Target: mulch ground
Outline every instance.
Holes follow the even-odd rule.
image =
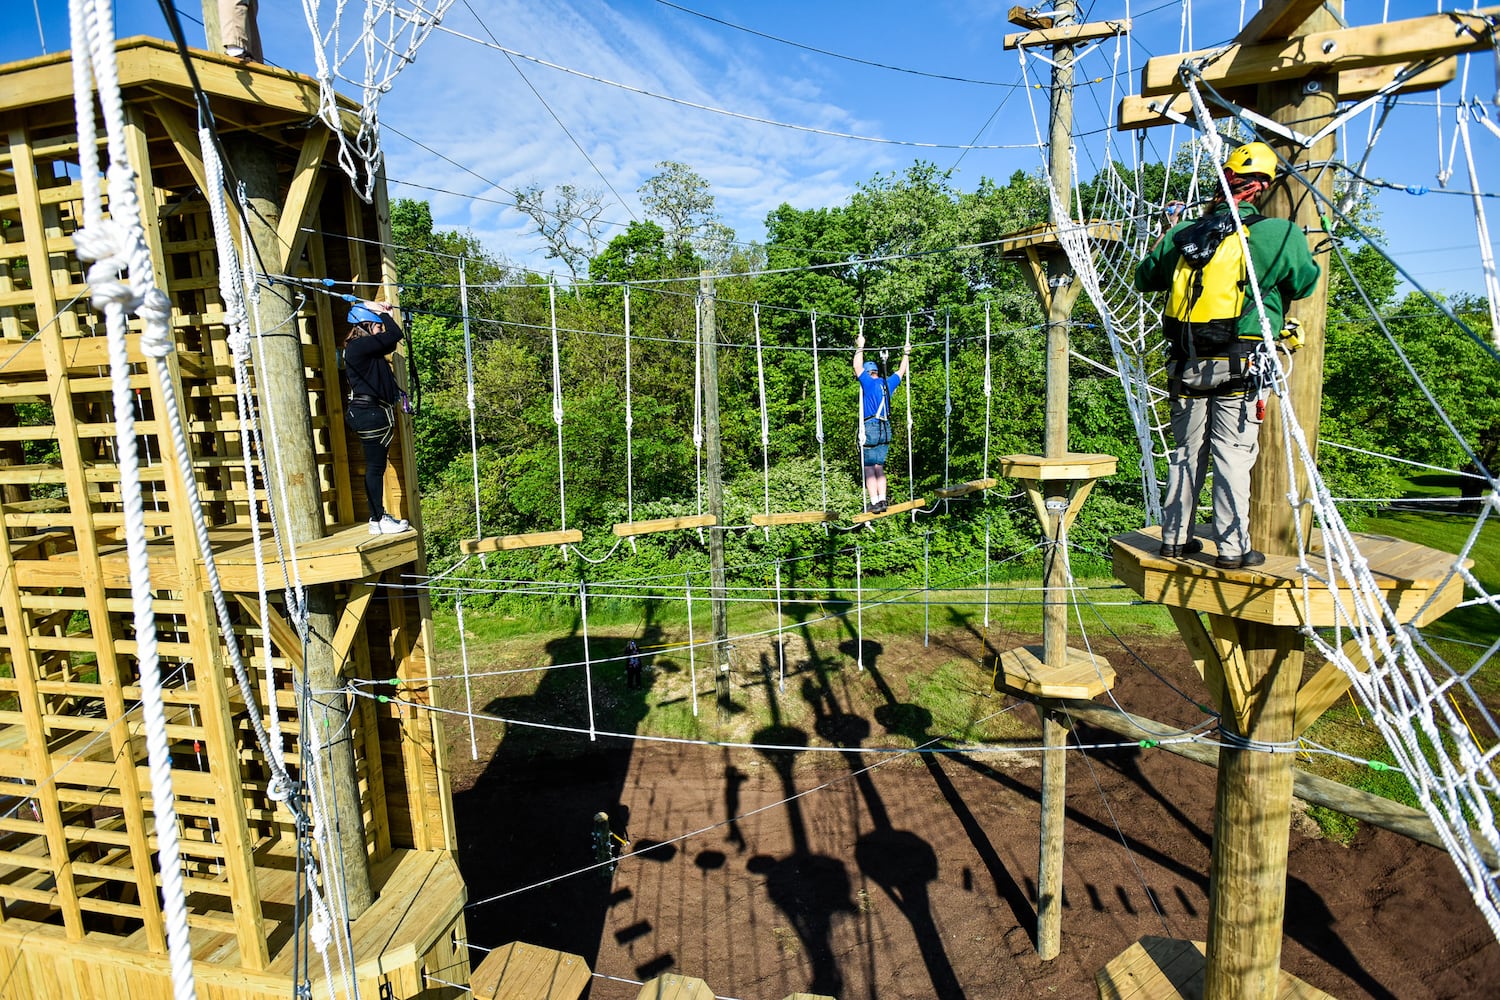
[[[774,743],[796,740],[870,748],[854,755],[776,752],[684,745],[541,738],[516,730],[481,747],[481,763],[471,765],[468,732],[448,727],[471,943],[490,948],[517,939],[582,955],[595,972],[592,1000],[635,1000],[641,981],[668,971],[700,977],[721,997],[775,1000],[800,992],[855,998],[1093,998],[1097,970],[1145,934],[1205,940],[1215,772],[1159,749],[1099,749],[1069,754],[1062,954],[1044,963],[1034,949],[1040,770],[1036,753],[897,756],[873,751],[891,741],[884,723],[910,719],[913,708],[897,702],[904,675],[952,658],[964,635],[946,641],[867,644],[864,673],[848,658],[800,658],[788,647],[789,691],[813,704],[813,725],[776,727]],[[1338,998],[1492,998],[1500,987],[1500,947],[1474,907],[1447,854],[1387,832],[1364,827],[1349,848],[1322,838],[1306,816],[1293,815],[1282,968]],[[1198,710],[1122,652],[1108,654],[1118,674],[1115,697],[1132,712],[1171,725],[1192,724]],[[502,894],[590,865],[592,817],[603,810],[641,856],[624,859],[613,873],[586,872],[508,896]],[[1163,677],[1201,699],[1201,685],[1180,645],[1160,640],[1144,656]],[[1035,711],[996,693],[993,703],[1036,732]],[[1074,732],[1082,744],[1116,742],[1116,736],[1083,726]],[[994,640],[1001,650],[1022,641],[1013,635]],[[975,693],[987,680],[976,663]]]

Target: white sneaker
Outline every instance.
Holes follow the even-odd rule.
[[[403,519],[396,519],[387,513],[379,520],[370,520],[369,525],[370,535],[395,534],[404,532],[410,529],[409,521]]]

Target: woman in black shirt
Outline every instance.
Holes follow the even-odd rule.
[[[361,438],[365,461],[365,484],[370,513],[369,530],[372,535],[399,533],[410,529],[409,522],[386,513],[383,506],[383,483],[388,451],[395,429],[394,407],[398,396],[398,388],[387,358],[402,341],[402,332],[387,303],[368,301],[351,306],[348,317],[351,328],[344,350],[344,362],[349,385],[345,421]]]

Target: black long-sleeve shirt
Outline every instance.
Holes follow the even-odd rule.
[[[380,333],[352,338],[346,342],[344,353],[345,366],[351,393],[372,396],[387,404],[394,404],[399,393],[390,364],[384,359],[401,343],[403,332],[393,316],[383,315],[383,329]]]

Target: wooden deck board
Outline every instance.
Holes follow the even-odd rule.
[[[999,481],[992,477],[988,477],[936,490],[935,494],[938,498],[949,499],[955,498],[995,487]]]
[[[1032,455],[1008,455],[1000,458],[1001,474],[1005,477],[1048,481],[1053,480],[1072,480],[1095,479],[1114,475],[1118,462],[1117,456],[1095,453],[1069,453],[1057,458]]]
[[[1160,556],[1160,527],[1151,527],[1111,538],[1115,575],[1148,601],[1275,625],[1327,627],[1339,624],[1337,595],[1316,579],[1309,580],[1306,603],[1297,556],[1268,556],[1265,564],[1251,569],[1223,570],[1212,565],[1218,551],[1212,539],[1204,539],[1204,551],[1189,557],[1173,559]],[[1401,622],[1424,625],[1455,607],[1463,596],[1463,579],[1451,572],[1456,556],[1382,535],[1355,535],[1376,582]],[[1320,534],[1315,532],[1306,561],[1314,574],[1327,575]],[[1351,606],[1348,593],[1340,595],[1344,607]]]
[[[868,513],[864,512],[855,514],[850,518],[852,523],[863,523],[925,507],[927,503],[925,498],[920,498],[891,505],[884,511],[879,513]]]
[[[837,521],[837,515],[831,511],[814,510],[793,512],[782,512],[766,514],[752,514],[751,523],[760,527],[829,522]]]
[[[718,520],[712,515],[693,515],[695,516],[677,517],[618,523],[613,526],[613,533],[620,537],[630,537],[645,534],[675,530],[692,529],[715,526]]]
[[[490,952],[470,976],[470,988],[475,1000],[576,1000],[590,983],[592,975],[585,960],[579,956],[518,942],[512,942]]]
[[[468,555],[496,551],[506,551],[566,544],[576,544],[582,541],[582,531],[569,529],[567,530],[517,534],[462,540],[459,548]]]
[[[702,979],[668,973],[647,982],[643,985],[637,996],[637,1000],[715,1000],[715,994]]]
[[[1146,935],[1108,963],[1096,975],[1096,982],[1101,1000],[1201,1000],[1203,995],[1206,945],[1202,942]],[[1279,1000],[1335,1000],[1331,995],[1315,988],[1283,970],[1280,974]]]

